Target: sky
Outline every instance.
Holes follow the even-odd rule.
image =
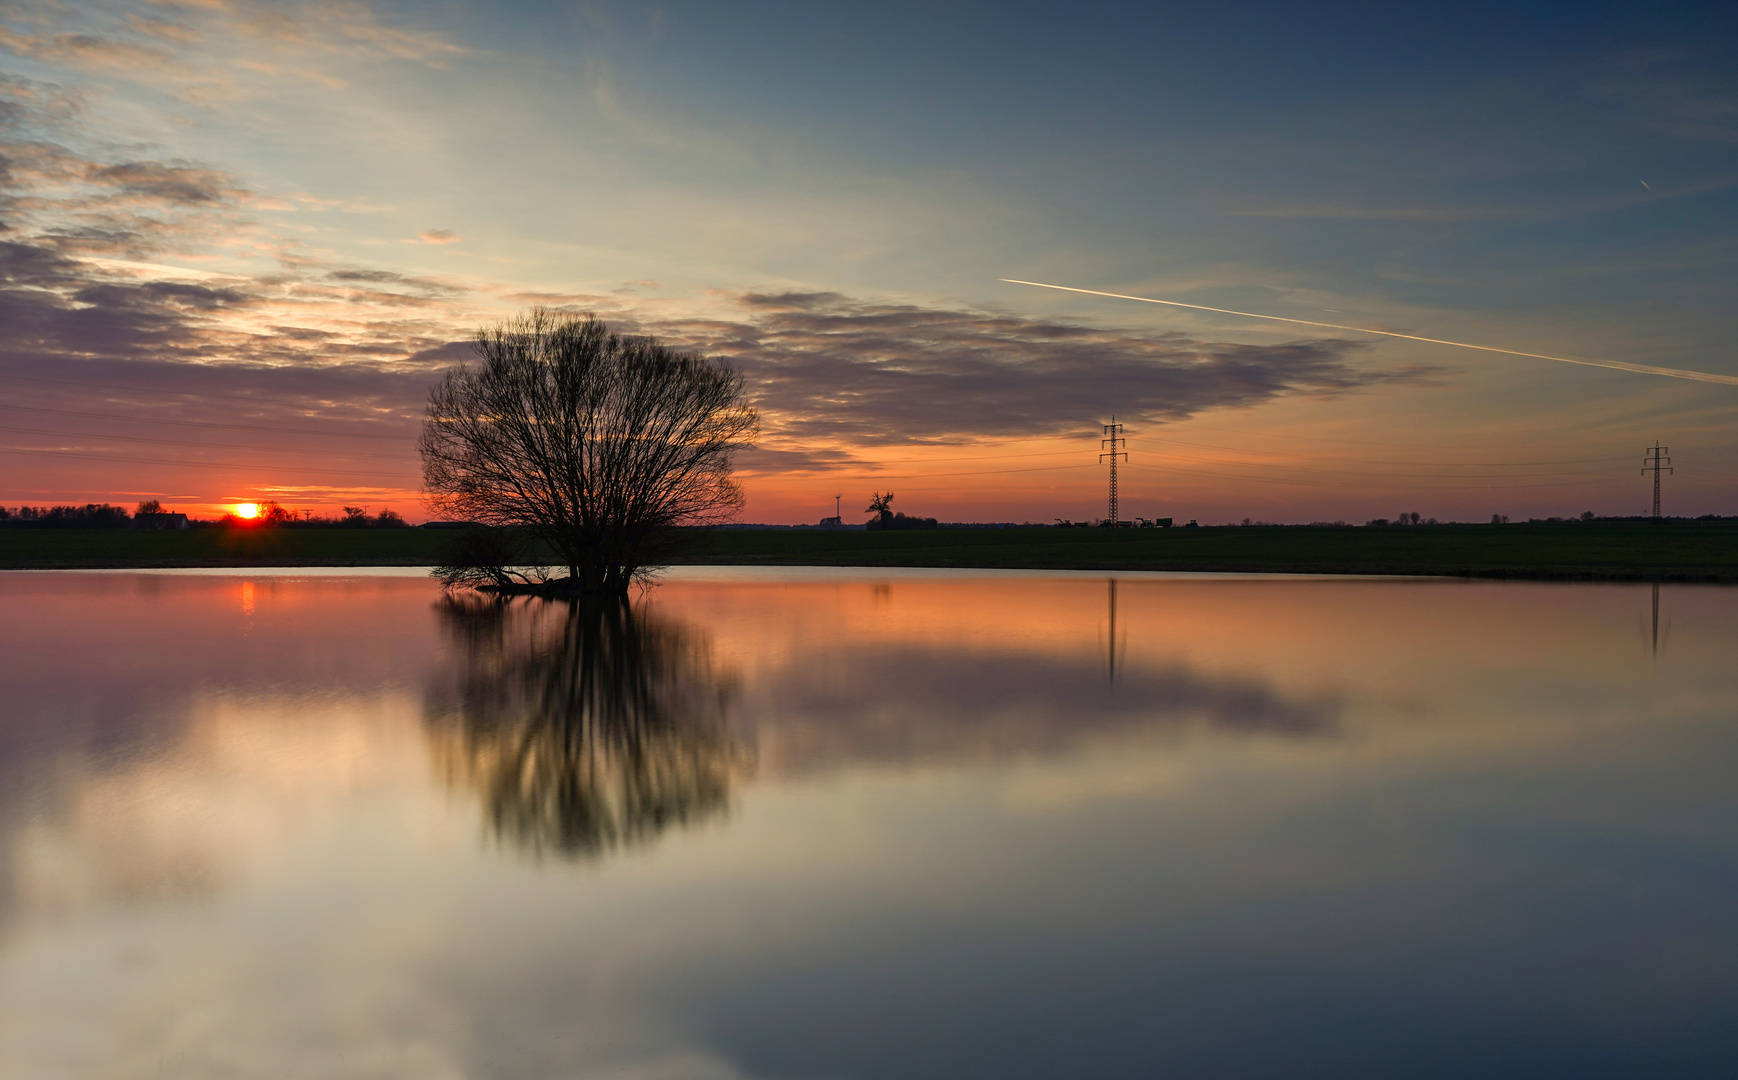
[[[415,438],[429,388],[480,328],[536,304],[583,312],[735,364],[762,416],[762,441],[737,457],[747,522],[808,523],[892,489],[897,510],[958,521],[1078,521],[1107,513],[1100,425],[1126,424],[1121,515],[1221,521],[1360,521],[1412,511],[1447,521],[1647,512],[1644,447],[1669,446],[1666,514],[1738,514],[1738,50],[1738,12],[1710,5],[1169,5],[256,2],[252,0],[0,0],[0,505],[156,500],[203,517],[259,499],[322,515],[352,504],[424,519]],[[1705,373],[1725,382],[1604,368],[1014,284],[1008,278],[1544,354]]]

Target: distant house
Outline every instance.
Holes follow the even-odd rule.
[[[138,513],[133,516],[132,523],[135,528],[152,529],[187,529],[190,521],[185,513],[175,512],[156,512],[154,513]]]

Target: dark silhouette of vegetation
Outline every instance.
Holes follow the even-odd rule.
[[[997,529],[755,531],[727,529],[694,530],[694,544],[678,557],[683,564],[958,567],[1044,569],[1406,574],[1582,580],[1738,582],[1738,517],[1657,520],[1636,516],[1555,522],[1519,520],[1497,529],[1484,522],[1403,528],[1318,527],[1125,529],[1029,527]],[[431,566],[450,558],[453,539],[469,530],[301,528],[256,529],[57,529],[0,527],[0,569],[187,566]],[[538,547],[524,557],[533,562],[551,561]]]
[[[432,390],[420,442],[427,502],[438,516],[525,529],[560,555],[569,576],[530,587],[546,592],[624,595],[633,579],[669,553],[678,525],[720,524],[740,510],[743,495],[731,478],[732,452],[752,441],[758,429],[757,413],[743,402],[743,378],[725,363],[664,346],[653,338],[616,335],[594,316],[573,317],[538,310],[479,333],[473,344],[479,363],[459,365]]]
[[[127,528],[133,519],[124,508],[102,503],[103,504],[62,505],[42,507],[22,506],[11,508],[0,507],[0,523],[48,528]]]
[[[616,848],[649,841],[673,826],[695,823],[726,811],[733,780],[752,766],[751,758],[729,732],[727,719],[736,684],[714,669],[705,639],[617,596],[590,596],[565,600],[487,598],[473,594],[448,594],[436,608],[455,654],[448,677],[431,688],[425,714],[439,764],[451,785],[476,791],[495,837],[538,855],[593,858]]]
[[[383,529],[402,529],[411,527],[400,514],[390,509],[384,509],[373,515],[368,514],[365,507],[344,507],[342,517],[316,516],[308,515],[299,518],[292,512],[286,511],[283,517],[273,522],[287,528],[302,529]]]
[[[907,516],[902,512],[896,513],[890,509],[894,494],[890,491],[885,493],[875,493],[866,511],[877,515],[868,522],[866,528],[873,530],[902,529],[934,529],[939,527],[938,519]]]
[[[892,517],[891,503],[895,496],[892,491],[884,493],[873,493],[871,501],[865,512],[875,514],[877,520],[886,520]]]
[[[329,527],[410,528],[403,517],[389,508],[370,516],[364,508],[346,507],[343,519],[322,517],[298,518],[295,512],[270,501],[259,504],[259,514],[251,518],[242,518],[231,511],[214,520],[188,521],[187,515],[165,508],[157,498],[138,502],[131,516],[124,508],[107,504],[66,505],[46,507],[23,506],[11,508],[0,506],[0,526],[82,529],[193,527],[198,528],[324,528]]]
[[[385,509],[370,517],[365,507],[347,506],[343,508],[343,517],[330,523],[338,527],[349,528],[403,528],[409,526],[396,511]],[[325,524],[327,519],[312,519]]]
[[[434,574],[448,588],[484,589],[503,593],[544,586],[549,579],[542,567],[535,565],[530,553],[535,544],[522,531],[510,528],[479,526],[454,530]]]
[[[1435,518],[1424,518],[1417,512],[1401,513],[1397,518],[1393,519],[1382,518],[1372,519],[1366,522],[1366,526],[1381,527],[1393,525],[1406,526],[1429,525],[1434,526],[1442,523]]]
[[[939,528],[938,519],[931,517],[927,518],[911,516],[898,512],[869,522],[867,528],[874,530],[890,530],[935,529]]]
[[[226,513],[217,521],[220,526],[232,528],[273,528],[290,524],[295,521],[294,514],[274,501],[259,503],[257,517],[244,518],[232,513]]]

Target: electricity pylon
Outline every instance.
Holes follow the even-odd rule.
[[[1653,472],[1653,488],[1652,517],[1656,519],[1661,518],[1661,471],[1672,473],[1673,469],[1669,467],[1672,459],[1668,456],[1661,456],[1669,452],[1669,448],[1662,447],[1656,441],[1655,445],[1647,450],[1642,473]]]
[[[1118,490],[1118,460],[1128,460],[1128,453],[1119,448],[1128,441],[1122,437],[1123,425],[1114,422],[1114,414],[1111,423],[1102,426],[1103,433],[1106,437],[1101,440],[1101,450],[1108,445],[1109,449],[1099,455],[1101,464],[1108,458],[1110,467],[1109,480],[1109,523],[1112,528],[1118,527],[1119,519]]]

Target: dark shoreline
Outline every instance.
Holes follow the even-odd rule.
[[[891,567],[1431,576],[1510,580],[1693,583],[1738,583],[1738,521],[1662,521],[1365,527],[1268,526],[1130,530],[1019,528],[894,531],[750,530],[696,531],[677,565]],[[450,530],[193,529],[182,531],[39,529],[0,529],[0,569],[117,569],[286,566],[408,566],[437,564],[453,538]]]

